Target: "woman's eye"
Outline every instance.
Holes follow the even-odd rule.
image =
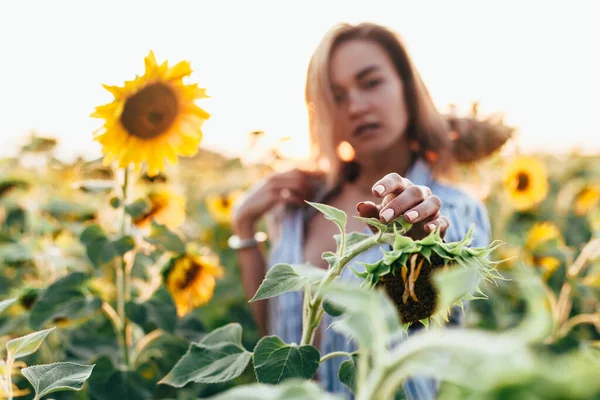
[[[366,80],[365,86],[368,88],[374,88],[378,86],[381,82],[381,80],[379,79],[371,79],[367,81]]]
[[[343,94],[334,94],[334,101],[339,104],[340,103],[342,103],[344,101],[345,97]]]

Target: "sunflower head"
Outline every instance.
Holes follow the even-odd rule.
[[[588,214],[589,211],[596,207],[600,206],[600,186],[585,186],[576,196],[573,205],[573,210],[576,215],[581,216]]]
[[[159,65],[156,60],[152,50],[145,59],[145,74],[125,83],[123,87],[111,86],[103,86],[115,97],[111,103],[97,107],[92,117],[104,119],[105,123],[94,138],[102,145],[105,166],[116,160],[119,167],[126,167],[133,164],[138,171],[146,161],[149,176],[154,176],[164,169],[165,158],[175,165],[178,155],[191,156],[195,154],[202,138],[201,125],[211,116],[193,102],[197,99],[206,98],[205,90],[200,88],[195,84],[184,84],[183,79],[191,74],[190,62],[182,61],[170,68],[166,61]]]
[[[449,305],[440,303],[440,297],[434,282],[434,276],[438,271],[461,267],[473,263],[477,268],[477,273],[484,279],[489,280],[502,279],[496,268],[500,261],[494,262],[490,261],[489,256],[501,243],[494,242],[484,248],[469,247],[472,240],[473,228],[465,236],[461,242],[445,243],[437,231],[423,239],[415,241],[407,236],[395,235],[394,242],[390,251],[384,252],[383,258],[373,264],[363,264],[365,268],[364,272],[353,271],[358,276],[364,279],[364,284],[368,287],[383,287],[396,306],[400,318],[406,326],[419,322],[426,325],[431,321],[441,323],[451,312]],[[471,293],[462,293],[461,300],[473,299]]]
[[[549,189],[548,181],[546,171],[544,166],[537,158],[523,156],[516,159],[506,168],[505,175],[505,183],[511,200],[515,207],[522,211],[530,209],[545,199]]]
[[[564,242],[560,229],[554,224],[548,221],[536,222],[528,233],[525,245],[526,254],[525,258],[527,263],[540,268],[543,272],[543,278],[548,279],[558,268],[562,263],[557,253],[558,247],[562,246]]]
[[[562,242],[562,234],[559,228],[554,223],[547,221],[541,221],[534,224],[528,233],[525,246],[527,250],[534,251],[538,249],[542,246],[554,241]]]
[[[232,207],[243,192],[239,190],[236,190],[228,193],[214,194],[210,194],[206,196],[206,205],[209,212],[213,219],[219,223],[226,224],[230,223],[231,217]]]
[[[175,229],[181,225],[185,220],[186,198],[167,189],[161,189],[149,192],[147,197],[148,207],[145,212],[133,219],[133,223],[139,228],[143,229],[148,228],[153,220],[160,224],[167,226],[170,229]]]
[[[179,317],[185,316],[194,309],[203,305],[209,302],[213,295],[216,284],[216,279],[222,276],[224,271],[217,256],[213,254],[202,254],[196,251],[188,249],[185,254],[172,258],[163,273],[163,278],[166,286],[173,298],[177,309],[177,313]]]

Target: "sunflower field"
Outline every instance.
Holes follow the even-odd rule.
[[[284,344],[275,337],[260,338],[242,289],[236,252],[229,247],[231,209],[245,189],[270,173],[293,164],[273,150],[273,156],[252,165],[202,148],[203,124],[211,114],[200,105],[210,91],[195,84],[183,83],[193,73],[189,62],[159,63],[151,51],[144,61],[144,74],[119,86],[104,86],[115,99],[90,111],[101,127],[89,137],[100,144],[104,157],[96,160],[77,159],[69,164],[55,158],[55,139],[33,134],[15,157],[0,160],[0,399],[254,399],[310,399],[343,398],[325,394],[312,379],[320,362],[335,355],[314,354],[309,325],[305,344]],[[600,399],[600,189],[600,156],[522,154],[510,140],[502,149],[491,154],[481,163],[460,166],[456,180],[487,205],[494,242],[484,249],[467,249],[468,239],[458,244],[446,244],[433,234],[427,242],[403,242],[398,232],[406,226],[379,226],[379,239],[394,242],[394,259],[411,268],[403,297],[413,296],[422,264],[415,252],[436,252],[449,263],[465,264],[465,275],[447,274],[434,281],[439,293],[439,307],[470,299],[464,311],[464,329],[444,333],[431,324],[424,335],[406,340],[405,353],[382,355],[403,324],[380,290],[328,285],[336,276],[310,272],[303,282],[304,272],[284,265],[278,270],[289,278],[267,276],[256,298],[267,298],[286,291],[317,288],[311,304],[307,305],[307,321],[316,322],[324,313],[347,316],[344,327],[358,339],[360,351],[348,356],[337,376],[360,399],[403,398],[399,386],[408,374],[429,374],[441,380],[440,399]],[[348,233],[341,242],[338,257],[330,253],[332,272],[343,268],[345,244],[360,253],[368,239]],[[344,237],[345,214],[314,204],[339,227]],[[441,322],[446,318],[445,308],[414,319]],[[485,267],[484,283],[466,287],[465,279],[480,274]],[[374,346],[359,326],[373,326],[373,341],[385,345]],[[385,274],[374,267],[367,278],[376,281]],[[281,368],[287,361],[303,363],[299,368]],[[280,357],[283,352],[305,358],[301,361]],[[252,139],[258,143],[266,134],[252,131]],[[470,258],[480,263],[479,270],[469,269]],[[448,367],[448,357],[462,360]]]

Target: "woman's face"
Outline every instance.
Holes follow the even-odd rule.
[[[336,129],[339,141],[348,141],[354,149],[357,158],[374,155],[393,146],[404,133],[409,119],[404,97],[403,85],[390,58],[383,48],[375,42],[366,40],[350,40],[338,46],[332,55],[329,72],[333,93],[337,106]]]

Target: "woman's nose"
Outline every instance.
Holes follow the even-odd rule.
[[[348,111],[351,117],[359,116],[363,114],[368,110],[369,106],[367,99],[360,95],[360,93],[354,92],[350,92],[348,98]]]

